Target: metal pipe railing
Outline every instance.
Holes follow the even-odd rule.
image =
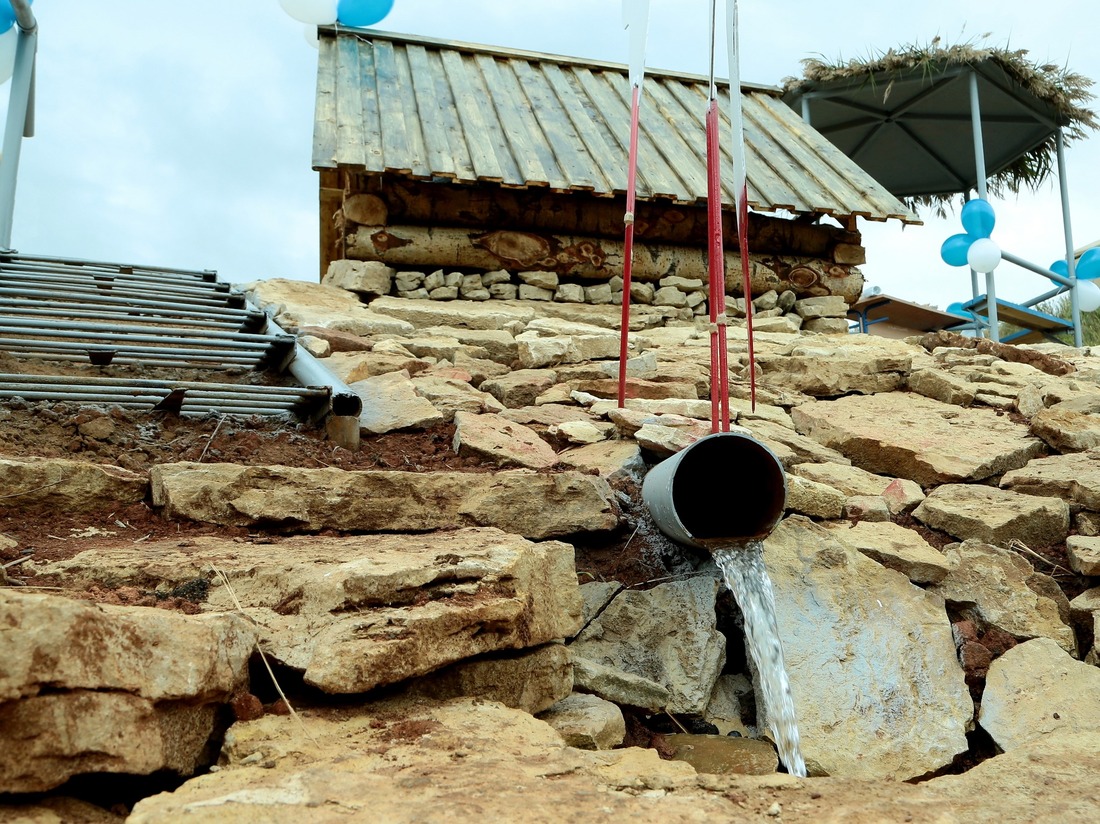
[[[178,313],[180,317],[220,317],[249,319],[258,314],[262,314],[238,308],[227,307],[223,301],[219,304],[212,301],[200,303],[188,303],[186,308],[180,306],[179,302],[154,299],[131,298],[117,294],[118,290],[110,290],[116,294],[91,293],[89,301],[79,301],[82,293],[69,289],[46,288],[30,289],[15,287],[5,287],[0,284],[0,296],[7,296],[19,298],[57,298],[60,293],[61,298],[86,305],[116,306],[122,308],[156,309]]]

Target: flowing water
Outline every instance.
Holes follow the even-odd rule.
[[[790,774],[803,777],[808,774],[800,749],[796,716],[776,621],[773,589],[763,561],[763,546],[759,540],[744,543],[728,542],[708,542],[711,553],[743,613],[747,644],[757,669],[769,726],[781,760]]]

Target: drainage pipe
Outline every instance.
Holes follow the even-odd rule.
[[[327,387],[330,391],[331,405],[331,414],[340,417],[358,417],[362,411],[362,399],[349,386],[298,343],[295,335],[294,354],[286,368],[300,384],[307,386]],[[264,331],[275,336],[283,336],[287,334],[269,314]]]
[[[782,464],[773,452],[757,440],[737,432],[719,432],[702,438],[656,466],[646,475],[642,490],[643,498],[657,525],[665,535],[679,543],[711,550],[718,548],[728,549],[768,536],[782,518],[786,502],[786,482]]]

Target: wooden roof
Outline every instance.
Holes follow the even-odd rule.
[[[321,31],[313,162],[314,169],[341,169],[469,184],[484,182],[510,187],[583,192],[606,197],[625,193],[631,93],[626,66],[385,33],[325,29]],[[749,200],[753,209],[921,222],[895,197],[782,103],[779,89],[745,84],[741,91],[745,123]],[[639,152],[638,198],[688,204],[706,202],[704,119],[709,92],[706,77],[665,72],[647,75],[644,90]],[[720,107],[728,111],[728,84],[720,88]],[[733,204],[732,191],[725,189],[724,202]],[[728,170],[732,163],[727,146],[723,153]]]

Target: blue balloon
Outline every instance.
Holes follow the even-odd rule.
[[[969,318],[972,314],[964,308],[963,302],[956,302],[949,305],[946,310],[947,313]]]
[[[1064,277],[1068,277],[1068,266],[1066,260],[1060,259],[1053,262],[1049,267],[1050,270],[1055,273]]]
[[[352,27],[363,27],[370,26],[380,21],[387,16],[392,9],[395,0],[339,0],[338,9],[338,22],[342,25]]]
[[[1078,260],[1075,267],[1075,274],[1078,279],[1092,280],[1100,277],[1100,248],[1092,248],[1085,251]]]
[[[11,5],[10,0],[0,0],[0,34],[8,31],[16,22],[15,12]],[[28,0],[28,5],[33,5],[33,0]]]
[[[968,265],[967,254],[970,246],[976,238],[968,234],[957,234],[950,237],[942,244],[940,253],[943,261],[952,266],[963,266]]]
[[[961,222],[967,233],[977,238],[989,238],[995,225],[995,214],[992,206],[986,201],[979,198],[967,202],[961,210]]]

